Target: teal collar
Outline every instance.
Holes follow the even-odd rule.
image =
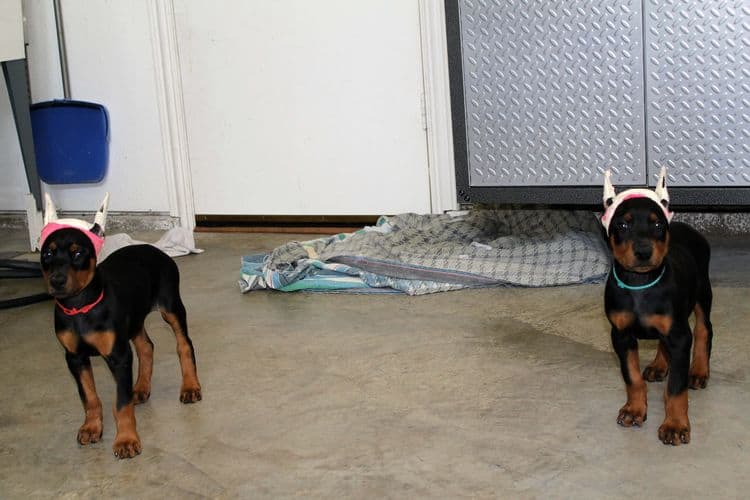
[[[622,288],[627,290],[636,291],[647,289],[652,287],[658,283],[664,275],[666,270],[666,266],[663,266],[662,270],[659,276],[653,281],[644,285],[636,286],[632,286],[625,283],[619,278],[616,272],[614,264],[612,268],[612,273],[614,277],[619,288]]]

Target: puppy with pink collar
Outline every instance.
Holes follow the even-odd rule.
[[[98,265],[98,258],[103,245],[109,195],[105,196],[92,224],[78,219],[59,219],[52,200],[47,194],[44,226],[40,238],[42,272],[49,292],[55,300],[54,327],[57,338],[64,350],[68,368],[75,381],[86,418],[78,431],[77,440],[82,446],[98,442],[103,436],[103,408],[96,391],[90,357],[102,356],[116,381],[117,392],[113,409],[116,432],[112,448],[116,458],[131,458],[141,453],[141,439],[136,429],[135,406],[150,398],[153,366],[153,343],[146,332],[144,320],[156,308],[174,332],[182,375],[179,399],[184,403],[194,403],[202,400],[202,390],[197,375],[195,352],[188,333],[187,314],[179,292],[179,271],[173,259],[152,245],[132,245],[117,250]],[[137,380],[133,382],[133,345],[138,361]]]

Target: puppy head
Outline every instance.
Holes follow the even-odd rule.
[[[105,228],[109,199],[109,193],[106,193],[104,198],[95,216],[93,225],[83,220],[70,218],[62,219],[58,218],[55,206],[49,194],[45,193],[46,204],[44,214],[44,225],[41,232],[39,240],[39,248],[43,247],[47,239],[58,230],[66,228],[78,229],[89,239],[95,250],[97,257],[104,243]]]
[[[602,200],[604,208],[604,212],[601,218],[601,223],[608,235],[614,214],[620,205],[627,200],[635,198],[646,198],[652,200],[662,211],[668,222],[671,221],[673,214],[669,209],[670,200],[666,184],[667,174],[666,169],[662,167],[656,187],[653,191],[649,189],[639,188],[634,188],[628,189],[617,194],[611,180],[611,171],[608,170],[604,172],[604,187]]]
[[[53,297],[62,298],[78,294],[90,283],[94,276],[96,265],[96,251],[90,238],[81,230],[68,227],[54,231],[46,237],[41,249],[41,262],[42,272],[47,285],[48,291]]]
[[[628,271],[644,273],[658,268],[667,254],[669,245],[669,221],[662,207],[656,202],[648,197],[626,199],[619,205],[612,216],[609,227],[608,242],[615,260]]]

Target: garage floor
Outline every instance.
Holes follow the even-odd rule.
[[[112,456],[114,385],[101,359],[94,360],[94,371],[105,410],[104,441],[82,449],[74,438],[84,415],[53,330],[51,302],[0,312],[0,498],[281,498],[295,496],[319,498],[683,498],[746,497],[750,487],[750,237],[714,240],[713,280],[715,293],[713,374],[708,389],[690,394],[692,444],[671,448],[657,441],[657,429],[663,417],[662,382],[649,386],[650,417],[642,429],[623,429],[614,422],[625,395],[602,309],[602,285],[538,289],[488,289],[445,293],[422,297],[253,292],[243,296],[236,285],[241,255],[270,249],[284,241],[309,237],[289,235],[197,234],[197,243],[206,253],[177,259],[182,273],[182,290],[204,391],[203,402],[187,406],[178,403],[179,369],[171,332],[156,313],[148,318],[147,328],[156,346],[152,399],[135,410],[144,453],[134,459],[120,462]],[[0,252],[23,247],[24,232],[0,230]],[[3,297],[30,286],[6,280],[0,284]],[[655,345],[649,342],[641,351],[643,362],[653,356]],[[158,235],[133,235],[154,242]]]

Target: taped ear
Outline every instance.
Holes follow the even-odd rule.
[[[613,202],[616,195],[614,187],[611,181],[611,172],[609,169],[604,172],[604,180],[605,178],[603,196],[602,200],[605,210],[611,206]]]
[[[660,172],[660,176],[655,189],[655,193],[661,204],[666,208],[668,208],[670,200],[669,195],[667,190],[666,181],[667,176],[666,171],[666,167],[662,167]]]
[[[91,231],[96,233],[103,238],[105,232],[106,221],[108,208],[109,198],[109,193],[107,192],[95,216],[94,225],[91,229]]]
[[[56,208],[49,194],[45,192],[45,207],[43,221],[45,225],[51,222],[58,220]]]

